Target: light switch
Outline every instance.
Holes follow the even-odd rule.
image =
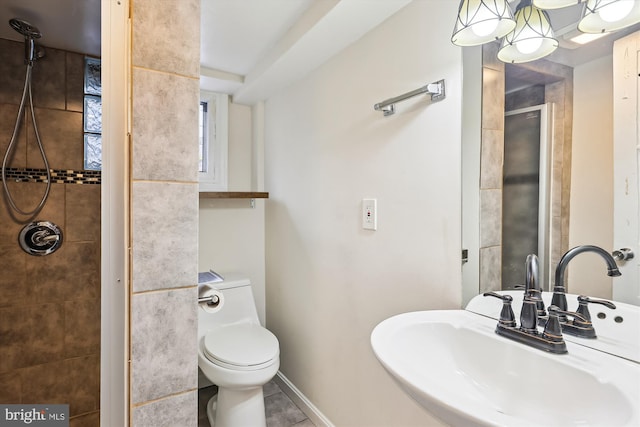
[[[363,199],[362,204],[362,225],[363,229],[373,230],[377,230],[377,206],[376,199]]]

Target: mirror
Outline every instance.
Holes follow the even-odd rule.
[[[598,245],[610,252],[619,248],[613,248],[613,141],[612,50],[613,40],[640,30],[640,25],[635,25],[600,42],[572,51],[561,49],[545,59],[521,64],[504,64],[497,60],[498,43],[463,50],[464,75],[465,79],[463,133],[463,248],[469,250],[469,261],[463,268],[463,306],[475,295],[490,290],[510,289],[524,281],[524,257],[516,250],[528,247],[523,236],[531,234],[540,259],[543,290],[553,286],[555,267],[563,253],[572,247],[584,244]],[[509,127],[522,128],[524,122],[538,118],[528,109],[545,104],[551,109],[548,130],[552,139],[546,151],[544,145],[530,151],[540,164],[540,177],[547,177],[548,192],[543,191],[544,179],[540,180],[540,189],[526,186],[532,170],[509,176],[509,141],[505,136]],[[585,294],[606,299],[612,299],[612,279],[607,276],[604,262],[591,256],[580,256],[571,262],[567,282],[568,292]],[[506,195],[510,192],[521,199],[535,193],[537,197],[527,197],[534,202],[518,210]],[[509,111],[523,111],[522,121],[511,125],[504,115]],[[538,219],[538,231],[524,221],[533,212]],[[515,221],[509,227],[507,218],[515,212]],[[503,262],[512,254],[520,261]],[[507,237],[509,228],[515,231],[514,237]],[[508,191],[516,184],[519,190]]]

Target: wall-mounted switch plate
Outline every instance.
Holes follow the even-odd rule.
[[[363,199],[362,204],[362,225],[363,229],[373,230],[377,230],[377,206],[376,199]]]

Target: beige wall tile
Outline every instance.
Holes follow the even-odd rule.
[[[14,371],[3,374],[0,374],[0,404],[17,404],[22,402],[22,393],[21,391],[22,387],[21,379],[18,371]]]
[[[133,253],[132,272],[134,292],[149,290],[192,286],[196,284],[198,251],[197,233],[198,221],[198,184],[135,182],[133,186],[133,222],[132,226],[133,240]]]
[[[200,51],[200,0],[164,0],[160,6],[156,0],[138,0],[133,3],[133,47],[132,58],[134,66],[163,71],[192,77],[199,78]],[[174,107],[181,104],[173,103]]]
[[[66,111],[72,111],[83,112],[84,106],[84,55],[68,52],[66,52]]]
[[[100,242],[67,242],[65,256],[68,257],[65,263],[68,267],[66,271],[66,276],[65,281],[62,287],[66,300],[97,299],[100,295]]]
[[[28,326],[28,320],[24,315],[22,307],[9,307],[0,309],[0,318],[3,320],[0,323],[0,360],[3,360],[0,364],[0,373],[9,373],[23,365],[22,355],[25,353],[27,348],[25,336]]]
[[[82,170],[84,163],[83,117],[82,113],[50,109],[36,109],[36,116],[37,128],[51,169],[67,169]],[[27,167],[34,168],[45,168],[37,143],[36,137],[30,120],[29,120],[27,137],[28,141],[27,158]]]
[[[480,189],[498,189],[502,188],[503,174],[504,132],[505,131],[498,130],[491,130],[487,129],[482,131],[481,161]]]
[[[497,58],[497,54],[499,50],[500,46],[500,42],[493,42],[482,45],[483,65],[484,66],[503,73],[504,72],[505,64]]]
[[[5,39],[0,39],[0,103],[11,103],[17,105],[20,103],[24,82],[26,70],[24,63],[24,44],[21,42],[10,41]]]
[[[197,164],[198,160],[198,116],[199,80],[145,70],[135,69],[133,75],[133,90],[135,95],[133,103],[133,179],[166,180],[197,182],[198,178]]]
[[[66,235],[65,237],[66,241],[100,241],[101,195],[101,185],[89,185],[65,184],[66,197],[65,201],[66,205]]]
[[[89,299],[87,300],[65,301],[64,306],[65,321],[64,330],[64,353],[66,358],[96,354],[100,351],[100,299]]]
[[[32,90],[34,106],[38,108],[44,108],[64,110],[66,105],[65,73],[66,63],[64,51],[56,49],[46,48],[44,57],[34,63],[32,75]]]
[[[558,82],[546,85],[545,90],[545,102],[553,102],[555,105],[555,119],[560,120],[564,119],[565,111],[565,84],[563,80]]]
[[[12,104],[0,104],[0,156],[1,154],[0,162],[2,162],[7,149],[11,141],[18,113],[18,105]],[[12,147],[11,156],[8,158],[7,167],[14,168],[22,168],[26,167],[26,137],[27,133],[26,128],[26,120],[23,119],[20,126]]]
[[[0,247],[0,263],[6,273],[0,275],[0,307],[6,307],[14,305],[20,305],[26,298],[30,292],[28,286],[31,280],[27,279],[26,272],[26,264],[28,255],[23,251],[17,247],[17,241],[10,241],[2,240]]]
[[[501,247],[499,246],[480,248],[480,293],[501,290],[502,286],[501,271]]]
[[[23,395],[22,403],[31,403],[40,404],[44,402],[56,404],[69,404],[69,384],[67,364],[64,360],[59,360],[25,368],[20,371],[22,381]]]
[[[98,410],[100,402],[100,358],[98,354],[88,356],[68,359],[65,362],[65,368],[67,377],[64,382],[67,388],[66,392],[68,396],[70,407],[70,416],[72,416]]]
[[[500,245],[502,237],[502,190],[480,190],[480,247],[486,247]]]
[[[25,306],[21,312],[27,321],[27,329],[21,339],[25,340],[25,351],[21,356],[21,366],[31,366],[49,362],[53,360],[58,360],[63,357],[64,345],[64,308],[62,304],[58,303],[47,303],[43,304]]]
[[[30,278],[39,277],[38,284],[38,292],[32,292],[31,297],[34,301],[39,303],[50,302],[63,303],[67,293],[65,290],[68,286],[67,281],[70,275],[69,273],[72,260],[69,254],[70,246],[64,242],[57,251],[44,257],[27,255],[26,262],[26,272],[25,276],[28,284]]]
[[[197,389],[186,393],[159,400],[134,408],[133,413],[133,425],[137,427],[162,427],[185,426],[194,426],[198,425],[197,410]]]
[[[132,301],[131,320],[132,390],[131,399],[134,404],[156,399],[183,391],[197,388],[197,287],[168,291],[134,294]],[[195,403],[190,408],[195,417],[197,413]]]
[[[0,372],[6,373],[15,369],[44,363],[61,358],[63,349],[63,333],[64,315],[61,304],[33,304],[31,305],[0,309],[0,316],[3,320],[0,324],[0,368]]]
[[[482,107],[482,129],[504,130],[504,95],[505,91],[504,86],[504,72],[496,71],[490,68],[483,67],[483,84]]]
[[[68,242],[64,242],[57,251],[44,257],[38,257],[28,256],[26,263],[26,278],[39,277],[40,281],[38,286],[39,292],[31,296],[36,301],[63,301],[100,298],[100,247],[98,242]]]

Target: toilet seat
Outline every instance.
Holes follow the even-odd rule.
[[[279,356],[279,343],[274,334],[257,324],[244,323],[224,326],[213,330],[207,333],[204,338],[204,353],[207,359],[220,366],[236,370],[257,370],[272,364],[274,359]]]

